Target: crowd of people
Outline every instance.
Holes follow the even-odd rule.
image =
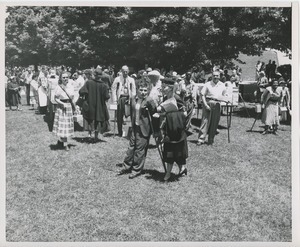
[[[52,131],[58,138],[57,146],[69,150],[68,139],[74,135],[74,120],[76,116],[82,115],[84,128],[88,133],[88,137],[93,144],[104,138],[103,134],[111,130],[109,120],[108,101],[111,100],[111,106],[115,106],[117,122],[118,136],[123,137],[127,135],[124,129],[124,118],[131,118],[131,129],[128,148],[122,166],[120,173],[130,173],[129,178],[137,177],[142,173],[149,144],[150,136],[154,137],[165,168],[165,181],[170,180],[173,164],[177,163],[179,170],[179,176],[187,175],[186,160],[188,156],[187,136],[196,107],[202,106],[202,117],[197,144],[199,146],[205,143],[212,145],[217,132],[221,114],[221,102],[230,102],[232,91],[242,80],[242,70],[237,66],[231,68],[231,75],[228,74],[228,69],[215,64],[208,75],[201,66],[192,68],[181,76],[171,68],[169,72],[155,68],[148,67],[135,73],[125,65],[118,72],[114,71],[114,67],[105,68],[100,66],[82,71],[77,69],[73,74],[65,66],[49,68],[43,65],[37,72],[30,68],[23,69],[17,68],[6,71],[6,102],[7,110],[15,109],[21,112],[21,95],[26,96],[26,102],[33,110],[36,106],[38,111],[43,114],[49,113],[49,120],[52,124]],[[277,131],[279,123],[279,106],[285,106],[290,110],[290,95],[284,79],[277,74],[269,73],[270,78],[265,78],[264,71],[260,70],[258,74],[256,98],[263,106],[262,122],[266,125],[263,134]]]

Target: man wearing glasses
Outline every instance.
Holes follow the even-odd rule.
[[[120,137],[125,136],[125,133],[123,133],[122,124],[123,126],[123,118],[125,114],[125,104],[130,105],[130,100],[136,96],[136,87],[134,79],[128,76],[129,70],[128,66],[124,65],[121,70],[121,75],[115,78],[111,88],[112,90],[112,97],[113,103],[117,103],[117,118],[118,134]]]
[[[220,80],[220,71],[214,71],[212,80],[207,82],[203,87],[200,93],[203,102],[202,119],[198,139],[197,145],[204,144],[207,136],[208,136],[208,144],[211,145],[214,141],[214,137],[216,133],[220,118],[221,112],[221,108],[219,100],[220,100],[225,96],[226,92],[226,88],[224,84]]]

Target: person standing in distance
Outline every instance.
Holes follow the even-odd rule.
[[[121,74],[117,77],[115,79],[112,85],[112,101],[117,104],[117,120],[118,134],[120,137],[125,136],[125,133],[123,133],[123,118],[125,114],[125,104],[130,104],[132,98],[133,99],[136,95],[136,87],[134,79],[128,76],[129,70],[128,66],[124,65],[121,70]]]
[[[204,143],[207,135],[208,135],[208,144],[213,144],[214,141],[214,137],[216,133],[220,118],[221,112],[221,108],[218,99],[221,99],[226,93],[226,88],[223,82],[220,81],[220,72],[216,70],[213,74],[213,79],[207,82],[203,87],[201,91],[201,96],[203,104],[202,117],[201,125],[200,127],[197,145],[200,145]]]

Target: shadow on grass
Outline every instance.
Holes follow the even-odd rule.
[[[166,183],[179,181],[178,176],[173,173],[172,172],[171,177],[168,181],[164,181],[165,172],[160,172],[156,170],[145,169],[143,172],[145,175],[146,173],[145,178],[147,179],[151,179],[155,181],[160,182]]]
[[[232,116],[235,116],[245,118],[257,118],[258,116],[256,112],[255,113],[255,108],[242,107],[240,108],[236,111],[235,110],[232,114]]]
[[[246,132],[251,133],[251,132],[256,133],[260,133],[260,134],[264,131],[254,130],[246,130]]]
[[[118,135],[116,132],[115,134],[110,132],[108,133],[104,133],[104,137],[111,137],[118,136]]]
[[[81,143],[96,144],[94,143],[107,142],[104,140],[100,140],[100,139],[96,141],[92,138],[88,137],[75,137],[71,139],[75,140],[77,142]]]
[[[64,150],[64,147],[60,145],[56,144],[50,144],[49,146],[51,150],[55,151],[58,150]],[[68,144],[68,146],[70,149],[70,150],[74,147],[76,147],[76,145],[72,144]]]

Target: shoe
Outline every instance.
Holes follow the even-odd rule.
[[[179,176],[186,175],[187,175],[187,168],[184,168],[181,172],[180,170]]]
[[[121,175],[131,173],[132,169],[133,168],[129,166],[124,164],[125,163],[120,163],[115,165],[122,168],[118,171],[118,175]]]
[[[68,145],[64,147],[65,151],[69,151],[70,149]]]
[[[56,145],[61,148],[63,147],[63,142],[62,142],[58,140]]]
[[[135,172],[129,175],[129,179],[132,179],[137,177],[141,175],[141,172]]]
[[[197,144],[197,146],[199,146],[205,143],[205,141],[201,139],[198,139]]]
[[[220,130],[218,129],[216,129],[216,135],[220,133]]]

